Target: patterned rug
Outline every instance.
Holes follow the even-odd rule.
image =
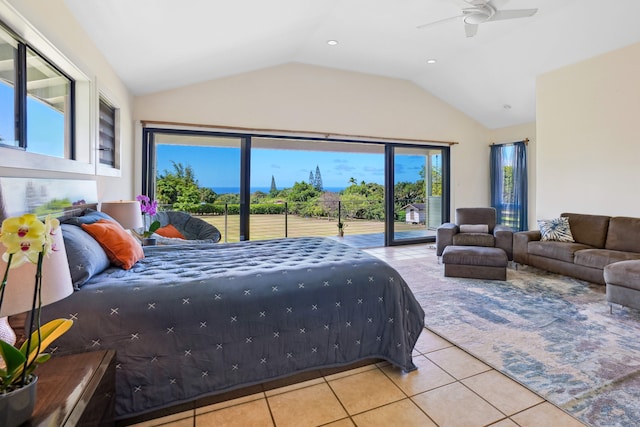
[[[428,253],[424,259],[398,260],[389,261],[406,279],[426,313],[425,323],[427,327],[521,383],[591,426],[640,426],[640,311],[615,306],[612,315],[605,300],[604,287],[528,267],[508,268],[506,282],[471,279],[444,278],[442,265],[437,263],[436,250],[426,249]]]

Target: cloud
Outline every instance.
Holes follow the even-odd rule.
[[[280,165],[275,164],[271,164],[271,168],[278,169],[282,168],[281,167]]]
[[[345,163],[340,163],[342,164],[337,165],[333,168],[335,171],[342,172],[350,172],[356,169],[356,168]]]
[[[384,168],[378,168],[369,166],[365,166],[367,167],[364,167],[364,171],[369,174],[378,175],[384,175]]]

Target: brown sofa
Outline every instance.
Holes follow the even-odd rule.
[[[564,213],[560,215],[569,218],[569,225],[575,242],[540,241],[541,237],[540,231],[528,231],[515,233],[513,241],[513,259],[516,263],[532,266],[552,272],[557,273],[600,284],[605,284],[604,269],[607,265],[620,261],[635,260],[640,260],[640,218],[622,217],[616,217],[571,213]]]

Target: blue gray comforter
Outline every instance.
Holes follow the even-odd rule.
[[[74,326],[55,343],[55,354],[106,349],[117,350],[117,375],[116,417],[121,419],[209,395],[274,379],[306,370],[344,365],[367,358],[382,358],[407,371],[415,370],[410,354],[423,327],[424,313],[401,276],[386,263],[364,252],[325,238],[297,238],[227,244],[146,247],[145,258],[128,271],[113,267],[93,278],[71,296],[43,309],[44,320],[61,317],[74,319]]]

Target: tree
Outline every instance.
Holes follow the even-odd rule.
[[[200,187],[199,190],[199,194],[200,202],[203,203],[215,203],[217,197],[217,193],[214,192],[211,188],[205,187]]]
[[[503,203],[508,204],[514,203],[514,187],[513,170],[513,166],[509,165],[503,166],[503,193],[502,197],[503,199]]]
[[[270,192],[269,194],[273,197],[275,197],[276,196],[278,191],[276,185],[275,179],[273,175],[272,174],[271,183]]]
[[[316,169],[314,181],[313,185],[316,190],[321,192],[323,189],[323,184],[319,166],[317,166]]]
[[[159,203],[174,205],[180,201],[181,206],[196,205],[200,203],[200,198],[199,187],[195,175],[191,166],[187,165],[186,167],[181,164],[172,161],[173,169],[173,173],[166,170],[156,178],[156,197]]]
[[[315,182],[315,180],[314,176],[313,171],[310,171],[309,176],[308,184],[313,186]]]
[[[319,192],[311,185],[304,182],[295,182],[288,195],[287,199],[292,202],[307,202],[319,196]]]

